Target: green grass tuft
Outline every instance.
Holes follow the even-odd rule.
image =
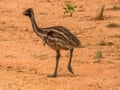
[[[64,15],[68,13],[69,13],[72,18],[73,14],[75,11],[77,7],[78,6],[73,6],[71,2],[69,1],[68,0],[65,4],[65,7],[63,8],[64,10]]]
[[[99,63],[103,57],[103,53],[101,49],[98,49],[95,54],[95,58],[98,60],[94,61],[94,63]]]

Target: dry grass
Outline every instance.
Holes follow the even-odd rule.
[[[101,40],[97,43],[97,45],[102,46],[110,46],[115,44],[111,41],[107,41]]]
[[[95,17],[95,20],[103,20],[103,15],[105,6],[103,4],[98,11]]]
[[[119,24],[112,22],[110,23],[105,27],[112,28],[120,27],[120,24]]]
[[[101,49],[98,49],[95,54],[95,58],[98,60],[94,61],[94,63],[98,63],[101,62],[101,61],[103,57],[103,53]]]

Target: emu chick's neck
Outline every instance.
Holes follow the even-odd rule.
[[[41,28],[38,27],[35,20],[34,16],[33,14],[30,18],[32,25],[33,29],[37,35],[41,37],[42,39],[43,37],[42,31],[43,32]]]

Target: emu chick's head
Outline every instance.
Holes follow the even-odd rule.
[[[33,10],[32,8],[31,8],[29,8],[22,13],[26,16],[32,17],[30,16],[34,15]]]

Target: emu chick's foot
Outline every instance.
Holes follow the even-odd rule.
[[[68,66],[68,69],[73,75],[74,73],[71,66]]]
[[[53,78],[57,76],[58,75],[54,74],[53,75],[49,75],[46,77]]]

